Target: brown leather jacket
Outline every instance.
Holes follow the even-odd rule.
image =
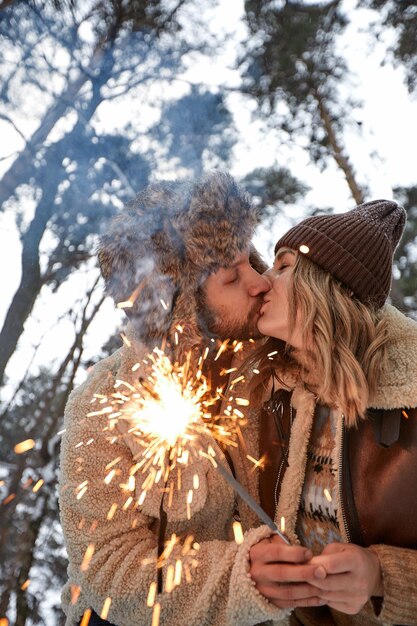
[[[364,546],[382,544],[417,549],[417,408],[387,410],[369,409],[367,419],[360,421],[357,428],[344,428],[343,432],[339,474],[340,500],[346,534],[352,543]],[[260,476],[259,488],[262,506],[273,518],[287,464],[286,458],[288,453],[291,424],[295,416],[295,410],[291,408],[291,392],[280,390],[274,394],[268,410],[262,410],[260,433],[260,451],[267,454],[270,461]]]

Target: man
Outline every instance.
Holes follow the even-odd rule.
[[[166,537],[193,535],[198,565],[172,592],[159,594],[160,624],[184,625],[258,624],[273,618],[279,611],[257,592],[248,574],[250,548],[267,534],[264,527],[252,529],[239,546],[233,541],[232,524],[236,510],[235,495],[210,462],[203,458],[197,464],[185,465],[172,479],[182,483],[170,504],[161,499],[166,490],[156,483],[142,498],[143,476],[137,475],[133,486],[130,480],[133,464],[143,457],[143,450],[132,437],[126,422],[112,423],[91,408],[112,394],[116,380],[130,380],[137,366],[152,350],[167,339],[172,355],[181,361],[190,351],[198,356],[205,345],[214,346],[216,338],[248,339],[257,335],[256,326],[263,295],[269,288],[268,281],[255,270],[264,267],[250,244],[256,222],[255,211],[247,198],[228,174],[214,173],[196,184],[161,182],[146,188],[114,222],[100,244],[99,259],[108,292],[128,314],[131,323],[126,345],[109,358],[96,365],[86,382],[72,394],[67,406],[61,460],[61,515],[69,559],[69,580],[63,592],[63,604],[69,626],[74,626],[93,609],[90,625],[104,623],[97,615],[101,615],[117,626],[135,626],[152,623],[152,610],[146,605],[148,591],[155,580],[155,561],[158,532],[162,515],[167,517]],[[243,444],[236,459],[237,478],[249,488],[255,477],[248,466]],[[242,506],[242,522],[245,529],[260,525],[258,521]],[[211,357],[209,377],[218,384],[221,364]],[[218,457],[226,463],[222,450],[212,441]],[[195,487],[191,501],[184,498]],[[171,565],[175,564],[175,549],[171,556]]]

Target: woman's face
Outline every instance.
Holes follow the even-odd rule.
[[[259,331],[264,335],[274,337],[284,341],[296,348],[300,349],[303,347],[302,336],[302,326],[298,317],[295,321],[293,332],[290,334],[289,314],[288,305],[288,291],[290,284],[296,261],[296,253],[286,248],[282,248],[277,252],[273,266],[263,275],[271,282],[271,290],[264,294],[263,301],[257,326]]]

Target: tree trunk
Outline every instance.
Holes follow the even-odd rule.
[[[42,420],[48,415],[53,417],[45,434],[40,454],[43,464],[43,468],[37,468],[37,476],[42,476],[43,469],[52,462],[56,466],[58,457],[59,441],[58,437],[53,441],[56,428],[63,414],[65,405],[73,386],[74,379],[79,367],[83,351],[83,340],[88,329],[98,312],[104,300],[104,295],[94,307],[91,313],[87,316],[87,309],[97,284],[97,280],[89,293],[83,310],[80,327],[76,334],[74,341],[66,357],[60,367],[47,394],[47,401],[44,412],[38,419]],[[55,489],[55,484],[48,483],[38,495],[36,507],[38,514],[29,520],[26,534],[18,540],[22,542],[23,549],[15,566],[17,573],[17,585],[14,589],[16,579],[11,569],[9,573],[10,577],[6,585],[11,588],[2,595],[0,616],[5,615],[10,601],[10,596],[13,590],[16,594],[16,617],[15,626],[24,626],[30,614],[26,593],[20,586],[30,577],[30,571],[35,561],[35,552],[36,544],[43,522],[48,511],[48,502]],[[72,361],[72,368],[64,389],[58,389],[67,368]],[[4,552],[1,556],[1,562],[7,562]],[[13,526],[9,517],[8,530]],[[20,481],[16,479],[16,490]],[[58,394],[58,402],[53,402]],[[78,356],[74,355],[78,348]],[[23,459],[22,467],[26,466]]]
[[[28,580],[30,571],[35,558],[35,550],[36,544],[43,521],[47,513],[49,493],[45,490],[38,498],[37,506],[39,507],[38,514],[29,521],[26,533],[19,540],[23,548],[20,554],[19,569],[16,583],[16,615],[15,626],[25,626],[27,618],[29,617],[30,611],[27,600],[26,591],[21,589],[21,586]]]
[[[9,486],[9,494],[16,494],[16,497],[7,504],[2,507],[3,511],[0,517],[0,563],[5,563],[4,552],[8,536],[12,525],[11,521],[19,499],[18,494],[23,472],[26,466],[26,461],[24,455],[18,456],[17,466]]]
[[[61,177],[57,177],[59,172],[55,171],[55,181],[48,180],[48,188],[44,193],[36,209],[34,218],[23,238],[23,245],[21,262],[22,268],[22,274],[20,283],[9,308],[0,335],[0,385],[1,385],[7,364],[16,348],[19,339],[23,331],[25,322],[32,310],[43,283],[40,270],[39,247],[42,238],[48,221],[52,214],[57,189],[62,177],[63,170],[61,168]]]
[[[11,595],[14,588],[15,581],[15,577],[11,571],[4,569],[2,573],[6,580],[5,584],[0,595],[0,618],[5,617],[7,614],[10,602]]]
[[[318,105],[321,119],[324,127],[332,150],[332,154],[339,168],[341,168],[343,172],[352,195],[355,201],[358,205],[364,202],[364,195],[362,190],[356,181],[353,169],[348,158],[345,154],[336,137],[330,115],[322,97],[316,90],[315,95]]]
[[[0,334],[0,386],[2,383],[5,370],[23,332],[25,322],[32,310],[41,289],[43,282],[40,271],[39,246],[48,222],[55,208],[54,203],[58,187],[65,174],[62,161],[66,154],[68,145],[81,134],[82,127],[91,119],[101,101],[100,89],[106,83],[111,74],[112,64],[108,63],[105,70],[93,82],[93,93],[87,109],[71,131],[58,142],[49,147],[45,156],[46,162],[43,168],[45,173],[43,177],[46,181],[46,188],[36,209],[34,218],[23,238],[22,263],[22,278],[8,310],[4,324]]]
[[[74,79],[69,81],[66,88],[45,114],[39,126],[18,156],[2,177],[0,189],[0,208],[14,194],[17,187],[27,181],[35,174],[36,170],[34,163],[35,156],[46,140],[49,134],[56,124],[65,114],[69,108],[74,106],[81,89],[87,81],[100,81],[100,77],[103,72],[108,76],[107,56],[110,41],[112,45],[116,32],[113,25],[105,36],[98,42],[91,57],[88,67],[80,71]]]
[[[47,392],[47,397],[51,403],[46,403],[45,410],[49,416],[52,412],[54,416],[44,435],[42,446],[40,453],[45,465],[49,463],[51,459],[50,448],[49,444],[53,438],[59,422],[63,415],[68,398],[73,388],[74,380],[80,364],[83,351],[83,340],[88,329],[105,300],[104,295],[95,306],[91,314],[87,318],[87,309],[91,298],[97,285],[98,278],[90,291],[83,311],[81,325],[79,330],[76,334],[74,341],[66,357],[62,363],[53,381],[52,387]],[[51,411],[51,405],[58,391],[59,386],[66,371],[68,366],[72,362],[73,365],[72,370],[64,391],[60,391],[58,404]],[[76,350],[78,350],[78,356],[75,357]]]

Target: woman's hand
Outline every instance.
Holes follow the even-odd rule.
[[[332,543],[326,546],[321,554],[312,558],[309,564],[323,567],[327,575],[321,579],[315,577],[311,580],[313,585],[317,587],[317,592],[323,603],[346,614],[357,614],[372,596],[383,596],[382,575],[378,556],[370,550],[353,544]]]
[[[324,571],[316,566],[308,563],[312,557],[311,551],[299,546],[287,546],[278,536],[274,535],[269,538],[263,540],[253,546],[250,551],[250,574],[256,585],[257,590],[274,605],[280,608],[305,607],[319,606],[325,604],[324,600],[319,597],[319,589],[307,582],[309,579],[313,579],[315,570]]]

